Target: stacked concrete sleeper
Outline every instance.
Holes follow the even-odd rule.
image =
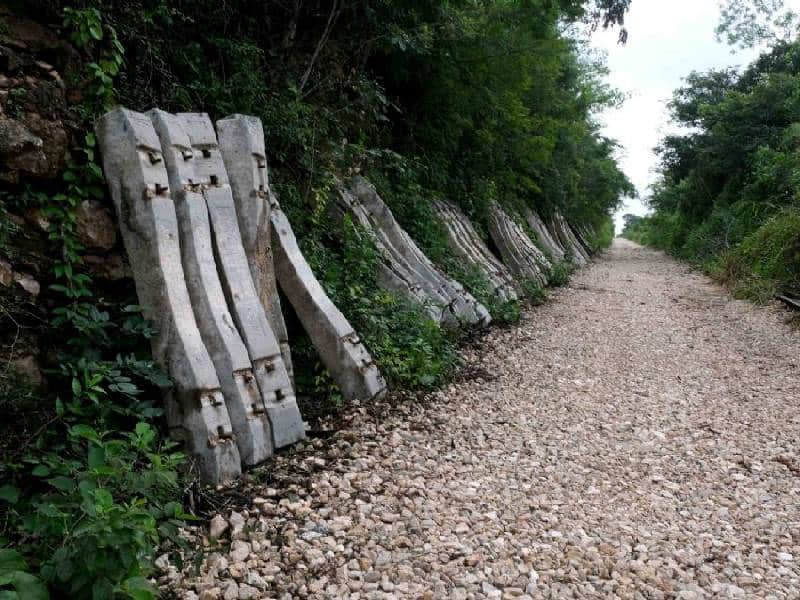
[[[503,261],[516,276],[535,282],[542,286],[547,285],[547,274],[551,266],[544,254],[538,249],[525,232],[496,202],[489,207],[488,224],[489,233],[500,252]]]
[[[188,452],[195,458],[200,475],[206,481],[216,483],[235,478],[241,471],[239,450],[235,442],[228,411],[214,365],[199,332],[186,283],[181,257],[177,217],[159,140],[149,118],[143,114],[118,108],[98,120],[96,131],[102,152],[106,177],[119,219],[121,232],[133,271],[138,296],[146,317],[154,322],[158,332],[152,341],[154,359],[166,369],[174,384],[166,399],[167,420],[173,437],[184,441]]]
[[[519,296],[519,287],[510,271],[492,253],[485,244],[472,224],[465,215],[452,204],[443,200],[436,200],[433,204],[435,210],[440,217],[447,233],[447,241],[449,246],[454,253],[471,265],[480,269],[493,287],[493,293],[497,299],[503,302],[517,300]]]
[[[378,280],[385,288],[412,296],[425,304],[433,319],[445,325],[459,325],[464,324],[481,327],[488,325],[491,320],[488,310],[465,290],[461,284],[445,275],[429,260],[397,222],[388,206],[382,201],[374,187],[364,177],[356,176],[351,181],[349,187],[339,186],[340,207],[354,218],[356,222],[373,232],[376,240],[386,259]]]
[[[386,385],[370,355],[347,320],[326,294],[301,252],[288,219],[269,188],[263,133],[259,120],[253,117],[234,115],[217,122],[221,149],[230,177],[242,230],[261,220],[256,214],[267,214],[267,227],[274,235],[274,272],[283,291],[288,298],[328,370],[346,398],[373,399],[384,394]],[[250,256],[251,265],[259,263],[256,257]],[[256,251],[260,245],[254,244],[252,248]]]
[[[374,362],[349,323],[328,298],[300,252],[289,222],[269,189],[263,133],[259,119],[237,115],[218,121],[222,149],[208,115],[195,113],[173,115],[156,109],[146,115],[120,108],[101,117],[96,127],[105,169],[145,316],[157,323],[159,334],[153,341],[153,356],[170,374],[174,385],[166,396],[168,420],[174,437],[185,441],[188,452],[195,458],[201,478],[215,484],[237,477],[242,463],[253,466],[271,455],[274,450],[302,439],[305,431],[291,383],[288,340],[277,293],[276,276],[346,399],[369,399],[381,396],[387,387]],[[276,229],[274,262],[269,230]]]

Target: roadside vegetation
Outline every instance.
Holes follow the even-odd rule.
[[[764,303],[779,293],[800,296],[800,157],[798,153],[800,104],[796,91],[800,82],[800,44],[780,42],[739,74],[732,70],[690,74],[683,88],[676,91],[670,106],[674,122],[684,126],[687,133],[665,137],[660,147],[661,175],[648,204],[655,210],[651,216],[630,220],[623,235],[635,241],[661,248],[677,257],[691,261],[730,286],[735,295]]]
[[[731,69],[689,74],[684,86],[674,92],[670,107],[673,122],[682,127],[679,134],[665,136],[659,147],[661,173],[648,202],[654,213],[645,217],[627,216],[624,236],[640,243],[658,247],[679,258],[691,261],[719,280],[729,285],[735,296],[766,303],[777,294],[800,296],[800,101],[800,44],[796,40],[798,20],[794,12],[781,10],[783,2],[728,0],[719,31],[731,44],[746,46],[767,42],[772,46],[741,72]]]

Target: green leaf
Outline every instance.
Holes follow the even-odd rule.
[[[100,488],[94,491],[94,496],[97,507],[108,509],[112,507],[114,503],[113,498],[111,494],[108,490]]]
[[[83,439],[100,443],[100,435],[90,426],[83,424],[79,424],[70,428],[70,436],[76,438]]]
[[[22,572],[16,572],[13,576],[12,581],[18,596],[19,600],[49,600],[49,594],[45,585],[36,577],[30,573]]]
[[[103,32],[102,27],[99,23],[93,23],[89,25],[89,33],[94,39],[98,41],[102,40],[103,36]]]
[[[16,571],[23,571],[27,570],[27,565],[24,559],[20,553],[14,550],[2,548],[4,549],[0,549],[0,585],[3,581],[8,582],[7,577]]]
[[[90,445],[88,452],[88,464],[90,468],[98,468],[104,465],[106,455],[105,450],[102,446],[94,445]]]
[[[67,492],[75,490],[76,485],[74,480],[65,476],[57,476],[46,481],[58,490]]]
[[[15,504],[19,499],[20,491],[17,487],[7,484],[0,487],[0,500],[3,500],[11,504]]]
[[[36,477],[47,477],[50,473],[50,468],[43,464],[40,464],[33,468],[31,474]]]

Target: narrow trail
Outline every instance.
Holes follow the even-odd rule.
[[[326,598],[800,598],[800,341],[778,308],[758,308],[730,298],[721,287],[661,254],[619,239],[605,256],[576,275],[569,287],[554,292],[554,301],[528,313],[517,327],[491,332],[465,357],[479,372],[434,394],[428,403],[403,405],[377,415],[365,410],[355,413],[349,426],[304,460],[281,456],[279,465],[303,464],[311,473],[291,494],[264,488],[244,516],[247,524],[232,547],[208,558],[199,576],[182,578],[182,587],[209,598],[313,597]]]

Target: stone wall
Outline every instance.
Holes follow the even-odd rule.
[[[83,66],[83,56],[59,36],[58,30],[19,16],[0,3],[0,200],[0,303],[4,310],[0,323],[0,363],[10,363],[37,384],[44,384],[43,368],[56,366],[50,352],[52,341],[45,333],[46,309],[52,294],[48,287],[53,283],[51,245],[47,238],[53,225],[39,208],[37,199],[31,189],[51,197],[63,190],[62,176],[72,149],[85,134],[74,119],[73,110],[82,99],[80,72]],[[85,267],[94,278],[111,286],[130,277],[130,271],[121,249],[111,207],[96,199],[86,199],[78,206],[75,226],[83,249]]]

